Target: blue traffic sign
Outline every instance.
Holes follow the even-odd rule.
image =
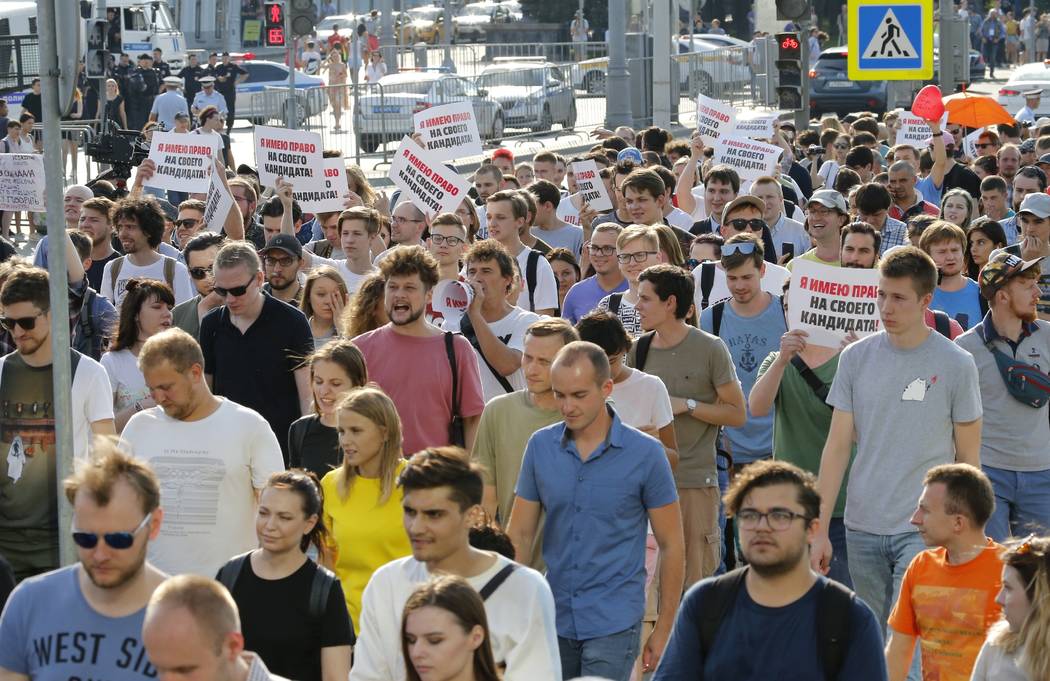
[[[932,78],[933,69],[933,15],[932,0],[851,0],[848,4],[848,77],[853,80],[903,80]]]

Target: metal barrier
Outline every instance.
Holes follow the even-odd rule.
[[[672,75],[677,71],[681,92],[682,102],[679,109],[679,119],[684,122],[691,120],[690,116],[695,115],[697,94],[701,94],[745,108],[755,108],[765,104],[759,82],[764,75],[765,64],[756,69],[751,49],[743,47],[727,47],[711,50],[672,55]]]

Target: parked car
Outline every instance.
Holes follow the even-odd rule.
[[[500,102],[507,128],[528,128],[535,132],[550,130],[553,124],[560,123],[565,130],[575,126],[577,115],[573,86],[566,79],[560,67],[550,62],[539,60],[534,61],[511,59],[505,60],[497,59],[495,64],[484,67],[477,80],[478,87],[486,90],[491,97]]]
[[[478,42],[486,39],[486,32],[493,24],[521,20],[523,16],[519,4],[512,0],[505,2],[494,2],[490,0],[483,1],[464,5],[459,14],[453,18],[456,38],[462,42]]]
[[[250,120],[254,124],[262,124],[275,119],[282,120],[286,114],[282,108],[273,105],[277,101],[284,101],[287,95],[280,97],[263,94],[266,87],[287,87],[289,69],[285,64],[259,60],[246,60],[239,63],[248,71],[248,78],[236,86],[236,117]],[[321,87],[325,84],[322,78],[297,70],[295,76],[296,104],[296,120],[298,125],[302,125],[309,118],[323,111],[327,106],[327,99]]]
[[[1043,90],[1039,105],[1034,113],[1037,118],[1050,115],[1050,66],[1043,62],[1036,62],[1023,65],[1017,68],[1005,84],[998,89],[997,100],[1012,116],[1026,104],[1022,92],[1038,89]]]
[[[377,86],[367,88],[366,93],[356,99],[354,111],[354,127],[361,150],[369,154],[386,142],[399,140],[414,131],[413,114],[433,106],[468,100],[472,103],[482,139],[495,143],[502,141],[505,119],[500,103],[469,80],[443,71],[402,72],[386,76],[379,80]]]
[[[853,81],[848,78],[847,69],[847,48],[842,46],[825,49],[820,55],[814,67],[810,72],[810,107],[811,115],[818,115],[824,113],[836,113],[842,115],[853,111],[866,110],[883,114],[887,108],[887,81]]]
[[[339,27],[340,35],[348,37],[352,35],[361,20],[357,15],[350,13],[351,14],[331,15],[323,19],[316,25],[315,34],[318,41],[327,44],[327,41],[332,34],[335,26]]]
[[[440,43],[444,44],[447,40],[444,22],[444,7],[429,5],[414,8],[407,10],[408,18],[407,28],[409,33],[409,42],[413,44],[420,41],[432,44]],[[456,26],[453,21],[453,31]]]

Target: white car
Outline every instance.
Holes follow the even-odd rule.
[[[264,124],[268,121],[284,119],[284,111],[275,111],[274,102],[284,101],[287,95],[279,97],[272,93],[265,94],[266,88],[281,87],[287,88],[288,67],[280,63],[257,60],[246,60],[238,63],[249,72],[248,79],[236,86],[236,117],[250,120],[253,124]],[[327,107],[327,99],[321,86],[325,85],[324,80],[318,76],[310,75],[297,70],[295,75],[296,107],[297,125],[303,125],[309,117],[316,115]]]
[[[549,131],[554,123],[560,123],[565,130],[575,127],[577,115],[573,86],[566,79],[560,67],[550,62],[502,60],[497,58],[496,63],[483,68],[477,79],[477,86],[487,91],[489,95],[500,102],[507,128],[529,128],[534,132]]]
[[[1042,62],[1036,62],[1023,65],[1017,68],[1009,79],[998,91],[997,100],[1006,110],[1011,115],[1015,115],[1025,104],[1024,92],[1037,89],[1042,90],[1042,97],[1038,106],[1034,113],[1037,118],[1044,116],[1050,116],[1050,66]]]
[[[340,15],[330,15],[316,24],[315,33],[318,42],[327,44],[328,39],[333,33],[333,27],[338,26],[341,35],[347,38],[351,36],[362,19],[354,14],[344,14]]]

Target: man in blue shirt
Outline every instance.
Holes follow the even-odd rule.
[[[684,576],[684,543],[681,517],[675,483],[661,442],[622,423],[615,411],[605,403],[613,388],[608,360],[602,348],[592,343],[577,341],[567,344],[555,357],[551,370],[552,388],[564,421],[535,432],[526,447],[508,531],[519,559],[528,560],[542,512],[546,512],[543,553],[556,606],[556,622],[564,679],[591,675],[617,681],[629,680],[640,643],[640,625],[644,610],[646,521],[650,522],[661,553],[660,575],[661,591],[658,620],[643,649],[643,671],[654,669],[666,644],[677,607]]]
[[[820,609],[828,606],[822,598],[824,589],[841,588],[810,569],[808,547],[819,524],[820,497],[815,488],[813,476],[783,461],[760,461],[745,468],[735,479],[726,496],[726,505],[739,530],[739,546],[749,565],[718,584],[727,588],[733,575],[740,578],[706,650],[702,633],[717,578],[700,581],[684,597],[671,638],[652,681],[699,681],[721,679],[740,681],[787,679],[882,681],[888,678],[880,631],[872,610],[860,599],[850,598],[843,655],[836,673],[830,677],[824,671],[825,647],[818,632]]]
[[[574,324],[587,313],[596,308],[600,300],[613,292],[625,292],[628,288],[628,283],[621,272],[615,257],[617,239],[623,227],[616,223],[603,223],[596,226],[589,242],[585,245],[595,274],[573,285],[567,293],[562,306],[562,316]]]

